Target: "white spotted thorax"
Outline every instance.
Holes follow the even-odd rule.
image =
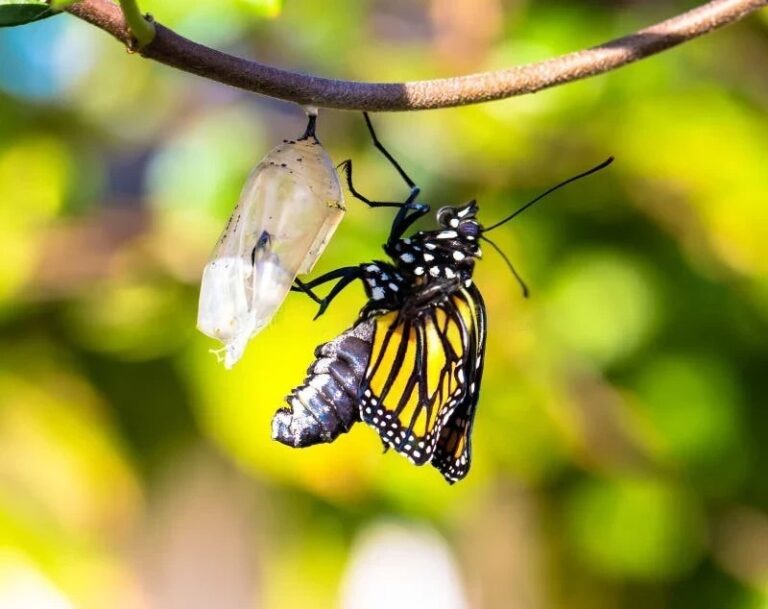
[[[396,268],[402,273],[412,275],[420,285],[428,284],[434,281],[456,280],[457,284],[471,285],[475,260],[483,256],[478,242],[483,229],[476,218],[478,209],[474,200],[462,206],[445,206],[436,213],[440,229],[429,231],[420,231],[407,238],[401,239],[385,250],[395,262]]]
[[[448,206],[441,208],[436,215],[440,229],[427,231],[420,231],[383,247],[393,262],[375,261],[361,266],[361,277],[368,300],[365,310],[366,315],[401,308],[413,292],[413,287],[423,290],[431,285],[437,287],[439,292],[446,294],[462,286],[471,287],[475,261],[483,256],[478,243],[483,229],[476,218],[478,209],[474,200],[459,207]],[[436,293],[427,291],[428,296]]]
[[[223,361],[226,368],[231,368],[241,357],[249,340],[268,324],[287,295],[297,275],[310,272],[344,215],[343,195],[337,174],[329,156],[312,134],[296,141],[286,141],[272,150],[254,169],[248,177],[237,204],[203,273],[199,303],[197,326],[201,332],[222,342]]]

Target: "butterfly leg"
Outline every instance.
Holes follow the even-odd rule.
[[[405,171],[399,163],[380,141],[376,133],[368,112],[362,112],[374,145],[392,165],[411,190],[408,198],[400,207],[398,215],[393,222],[388,244],[392,244],[401,237],[412,224],[430,210],[429,205],[416,203],[420,189]],[[348,174],[348,182],[351,182],[351,165]],[[409,216],[410,211],[414,212]]]
[[[339,167],[345,178],[349,190],[353,197],[364,203],[371,208],[384,207],[393,207],[402,208],[404,204],[403,202],[382,201],[374,201],[363,195],[354,187],[352,180],[352,159],[347,159],[340,164]],[[417,193],[418,195],[418,188],[416,188]]]
[[[294,285],[290,289],[291,291],[304,293],[312,299],[312,300],[318,304],[322,304],[322,299],[318,296],[303,282],[299,279],[297,277],[294,281]]]
[[[364,196],[355,189],[352,182],[352,164],[351,160],[344,161],[341,165],[342,170],[345,175],[348,187],[352,195],[370,207],[399,207],[398,213],[393,222],[387,242],[387,248],[391,248],[403,235],[410,226],[430,210],[428,205],[415,202],[421,190],[405,171],[399,163],[380,141],[376,133],[371,120],[367,112],[362,112],[372,140],[375,146],[391,164],[411,190],[407,199],[403,203],[373,201]]]
[[[374,129],[372,122],[367,112],[363,112],[363,115],[374,145],[393,166],[401,177],[410,188],[412,192],[415,190],[419,190],[415,183],[402,168],[398,162],[384,146],[379,140]]]
[[[345,175],[347,184],[352,195],[372,207],[423,207],[414,203],[421,190],[405,171],[399,163],[380,141],[376,133],[371,120],[367,112],[363,112],[364,119],[375,147],[379,150],[395,169],[410,189],[410,193],[408,199],[404,202],[387,202],[373,201],[364,196],[355,189],[352,182],[352,164],[351,160],[344,161],[340,166]]]
[[[361,194],[354,186],[352,180],[352,163],[351,159],[346,159],[339,166],[346,179],[348,188],[353,197],[361,201],[371,208],[384,207],[394,207],[398,208],[398,214],[393,221],[392,232],[387,242],[396,241],[417,219],[429,212],[430,208],[427,204],[416,203],[416,199],[420,193],[419,187],[414,187],[405,202],[378,201],[374,201]],[[414,212],[410,216],[408,212]]]
[[[325,297],[321,299],[320,306],[318,312],[313,319],[316,320],[324,313],[331,302],[345,287],[355,280],[361,278],[361,272],[360,267],[345,267],[337,270],[344,272],[340,276],[339,280]]]
[[[297,284],[291,288],[291,291],[303,292],[320,305],[320,308],[314,319],[316,319],[324,313],[331,302],[343,289],[353,281],[361,277],[361,268],[358,266],[342,267],[329,272],[321,276],[307,282],[302,282],[297,279]],[[324,298],[317,297],[312,288],[334,280],[338,278],[338,281]]]
[[[396,242],[401,239],[405,232],[419,219],[425,215],[430,211],[430,207],[425,204],[415,203],[415,196],[406,201],[399,210],[392,224],[389,236],[384,250],[390,253]]]

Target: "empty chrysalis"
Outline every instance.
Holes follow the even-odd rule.
[[[230,368],[240,359],[249,340],[267,325],[287,295],[298,274],[310,272],[344,215],[343,196],[338,177],[330,158],[315,136],[316,112],[310,115],[306,133],[298,140],[285,141],[272,150],[251,172],[245,184],[236,207],[225,228],[203,273],[199,303],[197,326],[201,332],[222,342],[224,346],[219,352],[226,368]]]

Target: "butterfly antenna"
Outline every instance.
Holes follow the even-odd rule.
[[[524,211],[543,198],[555,191],[571,183],[601,170],[613,163],[614,157],[610,157],[598,165],[584,172],[565,180],[549,189],[524,205],[507,217],[489,227],[484,229],[484,233],[492,230],[506,223]]]
[[[488,242],[501,256],[504,260],[521,287],[524,299],[529,297],[529,289],[524,281],[518,273],[509,259],[499,246],[485,236],[479,237],[484,241]]]

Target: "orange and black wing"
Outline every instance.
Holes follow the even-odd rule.
[[[485,311],[479,292],[473,287],[459,289],[444,300],[411,316],[403,315],[401,311],[393,311],[375,317],[372,348],[367,371],[361,387],[360,408],[361,418],[377,430],[383,442],[419,465],[431,462],[447,477],[449,453],[453,447],[442,431],[458,424],[457,410],[473,411],[480,379],[485,332]],[[467,452],[465,457],[468,469],[468,442],[464,442]],[[469,428],[468,424],[465,431],[468,440]],[[471,410],[467,405],[473,400]]]
[[[461,403],[457,405],[446,424],[442,427],[432,459],[432,465],[438,469],[449,483],[453,483],[467,476],[471,463],[471,433],[478,400],[483,368],[487,330],[485,307],[479,292],[473,285],[468,291],[468,296],[471,301],[471,307],[475,314],[467,356],[472,365],[467,365],[467,390]]]

